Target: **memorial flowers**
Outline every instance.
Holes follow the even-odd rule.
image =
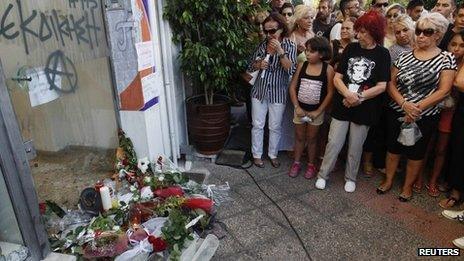
[[[210,222],[214,204],[213,200],[204,196],[200,198],[197,194],[193,195],[186,184],[194,184],[185,175],[166,163],[166,158],[158,158],[154,164],[147,159],[138,160],[132,147],[132,143],[121,130],[120,135],[120,147],[117,151],[116,173],[112,176],[113,180],[107,180],[97,183],[94,188],[88,188],[84,189],[86,198],[100,195],[101,199],[93,201],[85,200],[85,207],[81,205],[81,211],[68,211],[61,219],[57,218],[59,226],[55,225],[54,233],[49,234],[53,251],[73,254],[87,258],[114,258],[119,261],[130,260],[136,257],[148,258],[148,254],[157,254],[175,260],[179,259],[182,251],[187,242],[194,239],[195,231],[202,231]],[[42,204],[43,213],[50,213]],[[60,213],[55,206],[55,212]],[[89,209],[93,211],[83,211]]]

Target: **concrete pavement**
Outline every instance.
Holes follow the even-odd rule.
[[[442,218],[440,208],[437,204],[439,200],[427,196],[425,191],[421,194],[416,194],[410,203],[399,202],[397,198],[402,177],[397,176],[397,183],[389,194],[377,196],[375,189],[382,179],[382,174],[377,174],[371,179],[364,178],[360,172],[355,193],[346,193],[343,188],[343,171],[333,172],[325,190],[317,190],[314,186],[315,179],[307,181],[301,174],[296,178],[290,178],[286,175],[292,161],[285,155],[281,155],[282,166],[278,169],[273,168],[267,160],[265,169],[251,167],[249,171],[263,189],[283,210],[301,238],[309,252],[312,260],[407,260],[418,259],[417,247],[452,247],[451,240],[464,235],[464,224]],[[245,171],[202,161],[196,161],[193,168],[207,168],[211,173],[208,183],[221,184],[228,181],[231,187],[230,195],[234,201],[223,205],[218,210],[218,220],[224,224],[227,229],[213,260],[307,260],[306,255],[296,236],[279,210],[259,189]],[[458,260],[452,257],[440,259]]]

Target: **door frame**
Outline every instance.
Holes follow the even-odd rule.
[[[0,58],[0,167],[4,177],[7,189],[11,199],[12,204],[24,243],[29,250],[30,260],[40,260],[46,257],[50,252],[50,246],[48,240],[48,236],[42,223],[38,206],[38,197],[34,185],[28,160],[24,146],[23,141],[8,91],[2,63]]]

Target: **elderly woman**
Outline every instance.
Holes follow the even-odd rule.
[[[280,163],[277,159],[278,148],[277,147],[280,139],[282,118],[287,101],[289,80],[296,68],[296,47],[294,43],[287,38],[288,34],[288,29],[284,18],[278,12],[273,12],[263,21],[263,30],[266,36],[265,40],[261,42],[251,58],[248,68],[250,72],[260,70],[257,78],[251,91],[252,103],[252,152],[255,165],[260,168],[264,167],[264,163],[261,158],[263,151],[263,138],[264,128],[266,121],[266,116],[269,112],[269,139],[268,154],[272,167],[279,167]]]
[[[348,17],[342,22],[341,26],[340,39],[335,39],[331,41],[332,48],[332,52],[333,56],[331,61],[331,65],[335,68],[338,63],[343,52],[346,47],[349,44],[353,42],[355,38],[354,24],[357,18],[353,17]]]
[[[347,134],[349,133],[347,161],[345,171],[345,192],[354,192],[356,188],[356,180],[364,142],[370,126],[376,122],[381,109],[381,100],[378,95],[383,93],[390,78],[390,56],[387,49],[382,46],[385,30],[385,22],[383,16],[377,12],[371,10],[359,18],[354,25],[359,42],[348,44],[342,56],[334,80],[334,85],[338,91],[334,95],[333,101],[332,118],[329,134],[329,139],[316,183],[316,188],[324,189],[330,173],[334,167],[338,155],[344,144]]]
[[[384,47],[386,48],[390,48],[396,41],[396,37],[394,31],[393,24],[397,19],[400,15],[405,14],[406,12],[405,8],[401,5],[397,3],[395,3],[387,7],[385,16],[387,19],[387,25],[385,38]]]
[[[377,125],[371,127],[369,131],[368,136],[364,145],[363,166],[364,173],[367,177],[371,177],[374,173],[374,168],[377,168],[380,172],[385,173],[386,142],[386,122],[385,107],[388,100],[387,94],[385,98],[384,108],[380,116],[380,119]],[[403,52],[412,50],[413,36],[414,28],[415,26],[411,18],[407,15],[401,13],[391,25],[396,38],[396,43],[389,48],[392,64],[397,58]]]
[[[413,192],[413,184],[421,167],[427,148],[428,143],[437,125],[440,112],[439,103],[450,93],[456,69],[456,61],[452,54],[437,47],[448,25],[448,21],[439,13],[430,13],[420,18],[417,23],[415,31],[416,39],[416,46],[412,51],[401,54],[392,67],[391,80],[387,89],[392,100],[389,104],[389,109],[387,113],[387,145],[386,168],[386,178],[377,189],[377,193],[382,194],[391,188],[397,166],[402,152],[407,158],[406,176],[399,200],[405,202],[411,199]],[[402,121],[406,123],[416,123],[422,135],[412,146],[405,146],[397,141],[401,129]]]
[[[290,39],[297,45],[298,57],[298,62],[306,61],[306,57],[304,52],[306,48],[305,47],[305,43],[311,38],[315,36],[312,30],[312,24],[315,17],[315,13],[313,9],[306,5],[297,5],[292,19],[293,23],[292,34],[291,32]]]
[[[391,58],[393,64],[397,59],[401,53],[411,51],[413,46],[414,38],[414,33],[415,25],[411,17],[405,14],[402,14],[397,17],[396,21],[393,22],[392,27],[396,40],[395,44],[390,47],[389,50]]]

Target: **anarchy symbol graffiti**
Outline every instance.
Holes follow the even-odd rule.
[[[77,72],[75,67],[73,63],[61,50],[57,50],[49,55],[46,65],[45,70],[45,74],[48,82],[50,86],[50,90],[55,90],[59,92],[68,93],[74,92],[77,87],[78,80],[77,76]],[[56,81],[57,77],[61,77],[62,82],[61,87],[57,85]]]

